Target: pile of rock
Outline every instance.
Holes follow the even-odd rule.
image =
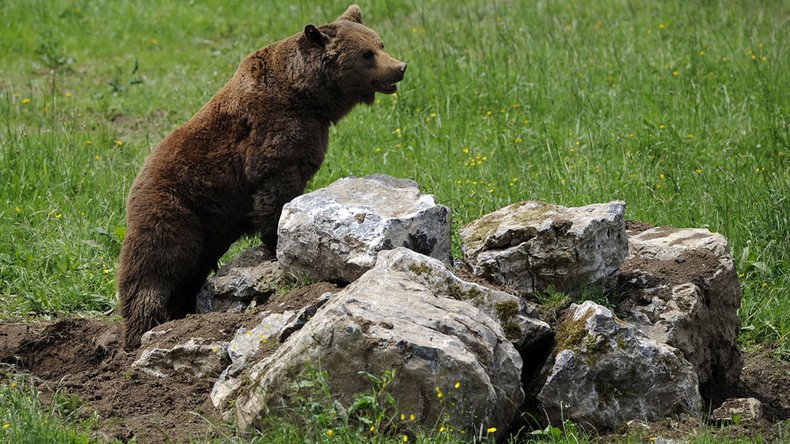
[[[253,249],[222,270],[206,284],[198,301],[203,310],[241,310],[264,301],[292,275],[349,284],[334,294],[327,293],[300,310],[260,314],[254,325],[241,326],[230,342],[197,337],[176,346],[157,344],[156,329],[148,335],[136,368],[156,377],[209,372],[218,378],[210,397],[215,405],[244,428],[294,402],[293,383],[302,379],[308,363],[328,373],[328,383],[339,404],[346,405],[371,386],[361,372],[379,374],[393,369],[397,377],[389,389],[402,412],[415,412],[415,423],[430,428],[443,419],[460,428],[496,427],[501,435],[527,405],[552,421],[570,420],[603,431],[635,419],[653,420],[681,413],[701,414],[700,384],[728,384],[738,379],[742,360],[736,345],[740,288],[726,239],[707,230],[666,228],[626,229],[623,201],[569,208],[538,202],[520,202],[484,216],[460,230],[464,259],[451,263],[451,211],[420,191],[415,182],[378,175],[359,179],[342,179],[326,188],[301,196],[285,206],[280,222],[277,260]],[[546,291],[566,293],[577,299],[549,326],[534,301]],[[606,307],[582,298],[588,294],[607,294]],[[193,356],[194,366],[184,364],[184,356]]]

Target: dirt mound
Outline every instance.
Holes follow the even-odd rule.
[[[136,353],[126,353],[119,345],[122,324],[116,319],[69,318],[46,325],[43,329],[17,324],[0,324],[0,337],[10,338],[0,344],[0,360],[16,365],[18,371],[32,374],[41,379],[40,390],[45,398],[59,388],[78,395],[94,409],[101,419],[100,432],[103,438],[127,440],[136,436],[140,442],[184,441],[214,436],[223,425],[207,396],[213,383],[210,379],[189,381],[172,378],[166,381],[149,377],[130,371],[131,365],[136,358]],[[183,324],[196,323],[195,319],[184,319]]]
[[[120,318],[67,318],[56,322],[34,323],[0,323],[0,361],[14,365],[18,371],[31,374],[41,379],[40,390],[45,401],[57,389],[79,395],[100,417],[99,432],[102,438],[128,440],[134,437],[140,442],[187,442],[191,440],[212,438],[233,433],[232,427],[223,421],[208,397],[215,379],[210,377],[197,380],[177,376],[163,380],[132,371],[131,366],[141,352],[126,353],[120,345],[122,326]],[[279,311],[302,308],[327,291],[338,291],[333,284],[320,283],[296,290],[252,311],[240,313],[213,313],[194,315],[160,325],[155,330],[166,331],[167,338],[180,338],[184,342],[191,337],[199,337],[229,340],[240,326],[251,326],[260,311]]]

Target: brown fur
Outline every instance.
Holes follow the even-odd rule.
[[[372,103],[376,92],[393,93],[407,66],[385,53],[379,35],[363,25],[359,6],[353,5],[334,22],[318,27],[307,25],[304,31],[254,52],[245,58],[230,81],[191,119],[161,142],[148,158],[130,190],[127,205],[127,233],[122,246],[118,278],[118,289],[125,326],[125,348],[137,348],[143,333],[160,323],[195,312],[195,295],[219,259],[240,236],[257,232],[269,249],[275,250],[277,224],[283,205],[303,192],[306,184],[322,164],[328,143],[328,129],[359,103]]]

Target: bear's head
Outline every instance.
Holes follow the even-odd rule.
[[[310,24],[305,27],[304,34],[307,41],[324,54],[323,59],[328,66],[327,72],[344,98],[354,103],[363,103],[372,104],[376,92],[393,95],[397,90],[397,83],[403,79],[407,64],[394,58],[384,51],[384,45],[380,36],[362,23],[362,14],[358,5],[352,5],[336,21],[319,27]]]

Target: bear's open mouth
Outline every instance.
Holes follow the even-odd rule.
[[[396,92],[397,90],[397,84],[389,84],[381,82],[375,82],[374,85],[376,91],[381,93],[388,94],[392,94]]]

